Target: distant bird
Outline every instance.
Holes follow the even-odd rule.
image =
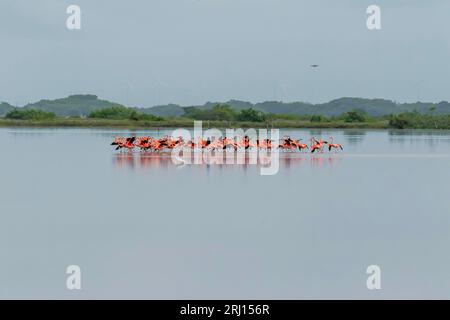
[[[311,66],[309,67],[316,68],[320,65],[316,64],[312,64],[313,65],[309,65]]]

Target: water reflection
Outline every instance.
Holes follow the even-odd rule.
[[[249,168],[258,167],[262,166],[267,167],[271,165],[273,159],[268,155],[260,155],[255,159],[247,155],[243,156],[237,155],[231,158],[224,155],[221,157],[215,157],[213,161],[209,156],[204,156],[204,160],[196,161],[192,155],[191,161],[185,163],[175,159],[172,159],[170,153],[138,152],[124,152],[113,155],[112,159],[114,166],[121,169],[124,168],[132,169],[139,168],[148,168],[152,167],[159,168],[181,168],[186,166],[197,165],[207,168],[215,167],[222,168],[227,168],[239,166],[245,170]],[[315,167],[332,166],[339,163],[343,157],[337,153],[326,153],[314,155],[303,153],[279,153],[279,160],[280,168],[294,169],[300,166],[309,165]]]
[[[427,129],[422,130],[416,129],[392,129],[387,131],[390,136],[411,136],[434,137],[432,138],[439,137],[443,137],[449,140],[450,130],[431,130]]]
[[[322,137],[323,133],[324,135],[324,130],[320,129],[311,129],[309,132],[310,136],[314,137],[318,137],[318,138]]]
[[[338,156],[329,156],[325,157],[315,156],[313,157],[311,157],[310,160],[311,166],[320,168],[326,166],[332,166],[338,163],[342,160],[342,158]]]
[[[450,142],[449,130],[388,130],[388,138],[389,142],[394,148],[411,149],[415,149],[419,148],[425,150],[430,153],[436,153],[449,148]]]
[[[353,145],[354,146],[359,144],[363,142],[367,133],[367,131],[365,130],[344,130],[342,134],[345,140],[349,145]]]

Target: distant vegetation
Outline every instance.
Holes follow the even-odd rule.
[[[219,105],[226,105],[238,112],[242,110],[252,109],[267,114],[302,116],[308,116],[319,115],[327,117],[338,117],[348,112],[356,110],[361,110],[371,117],[377,117],[386,116],[416,111],[423,114],[428,114],[432,112],[435,115],[450,114],[450,103],[446,101],[438,103],[425,103],[421,102],[411,103],[397,103],[389,100],[379,99],[347,98],[342,98],[319,104],[314,104],[303,102],[289,102],[269,101],[258,103],[253,103],[245,101],[233,100],[226,102],[208,102],[202,105],[184,107],[179,105],[173,104],[142,108],[132,108],[137,111],[146,114],[151,114],[162,117],[185,117],[193,108],[205,111],[210,110]],[[37,109],[49,112],[53,112],[57,117],[72,117],[70,116],[86,117],[94,111],[101,109],[113,107],[119,105],[116,103],[100,99],[95,95],[83,95],[79,94],[53,100],[43,100],[25,105],[23,109]],[[14,107],[5,102],[0,104],[0,116],[3,116]]]
[[[239,112],[236,117],[236,120],[240,121],[255,122],[262,122],[266,121],[266,115],[262,112],[251,108],[249,109],[244,109]]]
[[[24,109],[37,109],[55,113],[57,116],[64,117],[83,116],[87,116],[93,111],[106,108],[113,107],[118,104],[104,100],[99,99],[96,95],[88,95],[72,95],[66,98],[59,99],[53,100],[41,100],[35,103],[31,103],[24,106]]]
[[[149,114],[145,114],[141,112],[136,111],[136,110],[119,105],[117,105],[112,107],[101,109],[94,111],[89,114],[89,118],[109,119],[118,120],[128,120],[139,121],[137,120],[146,121],[161,121],[165,119],[160,117]]]
[[[5,118],[9,119],[20,120],[46,120],[53,119],[57,116],[55,114],[51,112],[47,112],[40,110],[26,109],[28,110],[18,109],[13,109],[13,110],[7,113],[5,117]]]
[[[122,126],[126,127],[149,126],[191,126],[194,120],[208,120],[208,126],[213,124],[217,126],[268,127],[305,127],[328,128],[423,128],[450,129],[450,103],[444,101],[436,104],[430,103],[399,104],[388,100],[378,99],[342,98],[322,104],[312,104],[300,102],[285,103],[273,101],[254,104],[246,101],[232,100],[225,103],[217,103],[209,102],[203,105],[186,107],[173,104],[148,108],[132,108],[104,100],[99,99],[94,95],[73,95],[66,98],[53,100],[43,100],[18,108],[4,102],[0,104],[0,116],[5,117],[0,121],[0,125],[18,125],[19,120],[32,121],[35,126],[37,121],[44,125],[103,126]]]
[[[397,115],[391,115],[389,121],[389,126],[393,128],[404,129],[430,129],[428,128],[437,129],[450,129],[450,115],[440,115],[438,116],[430,114],[421,114],[417,112],[410,112]]]
[[[14,108],[13,106],[5,102],[1,102],[3,103],[0,103],[0,116],[4,116],[9,112],[13,110]]]
[[[345,122],[364,122],[368,120],[368,116],[366,112],[365,111],[360,109],[355,109],[357,110],[352,110],[344,113],[342,116]]]
[[[237,112],[228,105],[222,104],[218,104],[211,109],[204,110],[195,107],[191,107],[185,108],[185,113],[183,117],[192,119],[197,120],[221,120],[230,121],[236,119]]]
[[[183,116],[186,118],[190,118],[196,120],[216,120],[231,121],[254,122],[263,122],[266,120],[266,116],[263,112],[255,110],[251,108],[238,111],[233,109],[231,106],[224,104],[219,104],[210,109],[203,110],[199,108],[191,107],[185,108],[186,112]]]

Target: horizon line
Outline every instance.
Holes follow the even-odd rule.
[[[287,101],[279,100],[268,100],[255,102],[233,98],[229,99],[226,101],[207,101],[202,104],[191,104],[187,105],[170,102],[163,104],[159,104],[151,106],[133,106],[110,100],[91,93],[77,93],[75,94],[70,94],[64,97],[54,98],[42,98],[39,100],[33,102],[29,102],[23,105],[15,105],[7,101],[0,100],[0,104],[6,103],[16,108],[21,108],[43,101],[53,101],[79,96],[95,96],[97,100],[102,100],[121,105],[125,107],[133,108],[146,109],[158,107],[163,107],[172,105],[184,108],[190,107],[203,106],[210,104],[226,104],[234,101],[248,103],[254,106],[260,104],[272,102],[273,103],[291,104],[300,103],[314,106],[326,104],[335,101],[345,99],[377,100],[379,100],[394,103],[395,105],[408,104],[433,104],[450,103],[446,100],[442,100],[438,102],[423,101],[407,102],[399,102],[399,101],[386,98],[369,98],[359,97],[343,96],[329,100],[325,102],[315,103],[298,100]]]

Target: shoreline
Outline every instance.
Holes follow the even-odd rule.
[[[47,120],[16,120],[0,118],[0,128],[94,128],[130,130],[149,129],[172,129],[181,128],[192,129],[194,126],[194,120],[190,119],[171,119],[159,121],[95,119],[89,118],[59,118]],[[213,128],[222,129],[236,129],[240,128],[245,129],[253,128],[258,129],[318,129],[343,130],[347,129],[376,130],[414,131],[429,130],[445,132],[450,130],[450,129],[445,127],[426,126],[415,128],[410,127],[398,128],[389,125],[389,121],[384,119],[374,119],[364,122],[346,122],[341,120],[321,122],[313,122],[306,120],[275,120],[271,122],[250,122],[228,121],[213,121],[203,120],[202,127],[205,130]]]
[[[106,128],[129,129],[166,128],[193,128],[194,124],[194,120],[180,119],[173,119],[161,121],[146,121],[120,120],[80,118],[60,118],[49,120],[13,120],[4,118],[0,120],[0,127],[31,127],[42,128],[63,127],[86,128]],[[316,122],[293,120],[280,120],[269,122],[248,122],[226,121],[213,121],[203,120],[203,128],[265,128],[269,129],[273,128],[312,129],[395,129],[390,127],[387,120],[377,120],[365,122],[346,122],[342,121],[320,122]]]

